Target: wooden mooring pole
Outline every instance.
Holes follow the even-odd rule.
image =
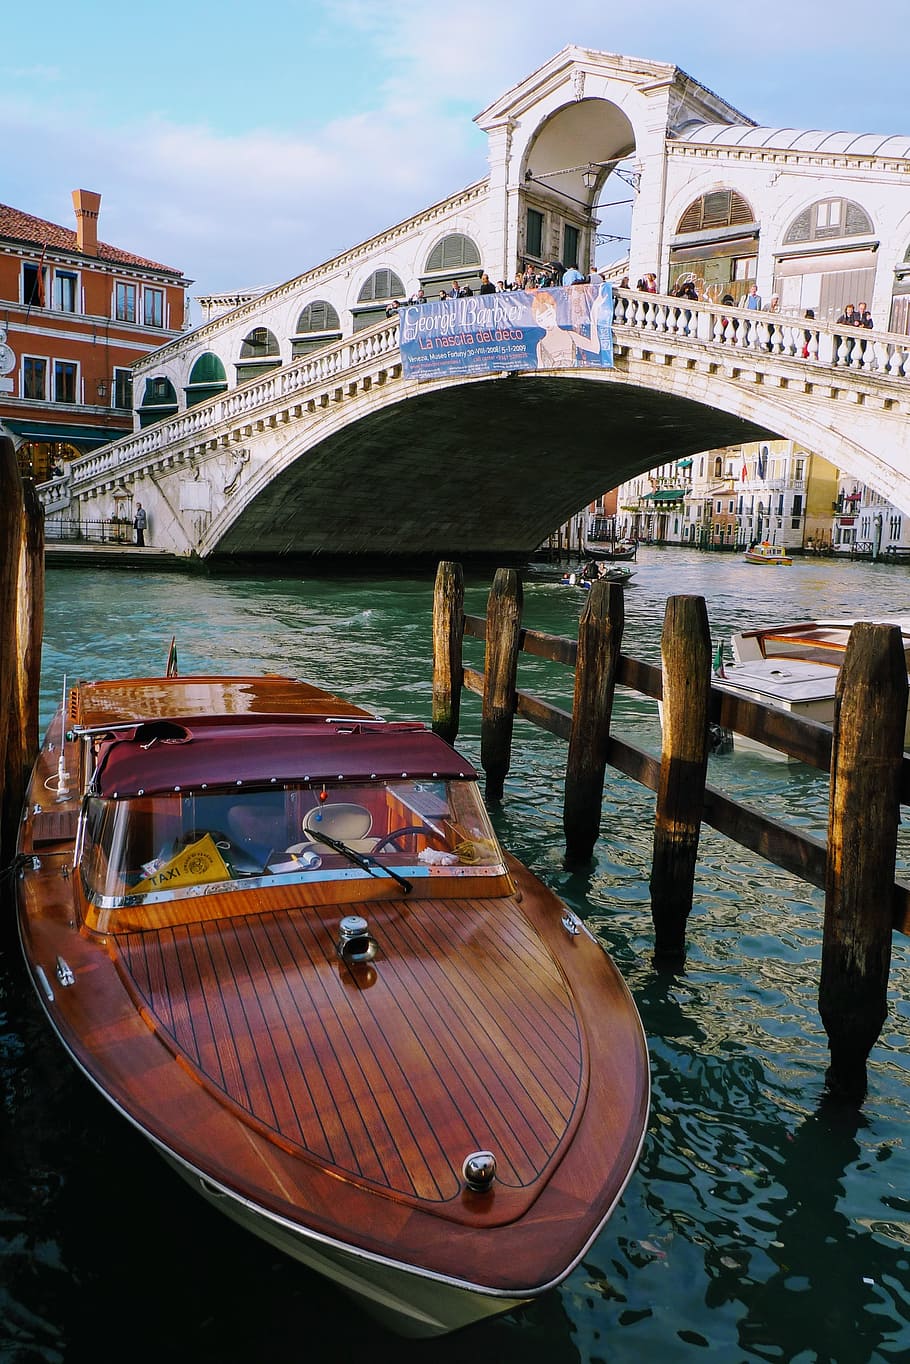
[[[572,720],[566,767],[564,818],[567,862],[590,860],[599,833],[612,706],[624,623],[623,589],[620,585],[597,581],[592,586],[579,623]]]
[[[691,908],[709,749],[708,719],[711,671],[711,642],[704,598],[678,595],[667,600],[661,646],[662,666],[662,748],[650,885],[652,914],[655,930],[655,958],[680,960],[685,954],[686,921]]]
[[[486,776],[485,794],[488,801],[496,802],[502,799],[505,779],[509,769],[523,600],[523,591],[518,572],[513,569],[497,569],[488,599],[486,623],[486,643],[481,728],[481,763]]]
[[[6,775],[2,817],[2,841],[10,859],[15,847],[28,778],[39,750],[39,711],[41,655],[44,615],[44,513],[33,482],[25,479],[22,490],[24,518],[19,549],[15,622],[15,664],[12,671],[5,765]]]
[[[861,623],[854,625],[837,683],[828,832],[823,946],[818,1008],[829,1040],[831,1064],[826,1077],[830,1093],[861,1102],[867,1087],[866,1061],[885,1020],[893,925],[893,893],[908,686],[899,626]]]
[[[20,722],[18,708],[13,713],[13,700],[17,695],[19,662],[18,611],[17,601],[25,531],[25,517],[22,482],[14,447],[10,438],[0,436],[0,867],[7,867],[15,852],[15,830],[24,789],[10,781],[7,760],[9,755],[17,771],[22,741],[18,729]]]
[[[462,650],[464,627],[464,585],[461,564],[443,561],[439,563],[434,587],[433,623],[432,729],[448,743],[453,744],[458,734],[463,673]]]

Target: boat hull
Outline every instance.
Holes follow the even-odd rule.
[[[63,1047],[98,1090],[207,1201],[266,1242],[324,1275],[402,1335],[439,1335],[511,1309],[561,1283],[599,1234],[635,1170],[645,1135],[650,1094],[647,1047],[636,1007],[615,965],[582,923],[531,873],[497,847],[465,760],[436,740],[355,716],[319,721],[306,735],[269,719],[267,686],[222,691],[261,707],[266,718],[219,720],[244,736],[263,724],[238,757],[217,726],[170,727],[152,744],[145,723],[121,739],[102,693],[98,742],[112,745],[106,772],[93,748],[80,758],[77,710],[62,764],[51,741],[38,758],[20,832],[19,927],[23,952],[42,1005]],[[431,826],[402,827],[401,801],[430,821],[477,819],[456,829],[458,851],[421,862],[412,847],[362,868],[346,859],[307,855],[247,881],[205,852],[197,832],[176,861],[216,875],[169,890],[141,853],[125,893],[97,892],[92,877],[110,876],[100,815],[145,849],[151,784],[158,782],[169,817],[174,764],[199,783],[214,755],[236,777],[239,764],[286,763],[290,733],[308,760],[330,748],[327,771],[342,774],[344,799],[387,769],[382,745],[392,745],[392,776],[378,779],[391,839],[429,836]],[[300,829],[301,801],[309,794],[322,816],[349,810],[326,780],[307,777],[280,797]],[[362,957],[343,952],[343,927],[362,923],[374,950]],[[477,1185],[468,1174],[474,1155],[495,1152],[492,1183]],[[135,689],[164,709],[168,688],[139,681]],[[75,779],[49,803],[46,794],[64,766]],[[193,812],[213,797],[207,786],[192,796]],[[80,770],[90,790],[84,799],[76,787]],[[175,807],[191,802],[183,783]]]
[[[376,1256],[370,1256],[320,1237],[245,1200],[184,1163],[172,1153],[160,1151],[169,1165],[210,1205],[252,1235],[330,1281],[383,1326],[401,1336],[412,1338],[430,1338],[448,1334],[523,1306],[538,1294],[521,1297],[487,1290],[441,1277],[421,1274],[410,1267]]]
[[[783,553],[764,553],[752,551],[747,551],[744,555],[745,562],[757,565],[766,565],[791,566],[793,561],[791,557]]]

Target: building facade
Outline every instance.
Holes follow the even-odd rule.
[[[41,483],[69,460],[133,430],[132,366],[138,359],[183,331],[186,288],[192,283],[176,270],[98,240],[99,195],[81,189],[72,193],[76,227],[67,228],[0,204],[0,421],[0,432],[13,438],[22,470]]]
[[[687,545],[698,548],[738,550],[764,540],[798,552],[826,552],[841,545],[848,548],[865,528],[862,541],[872,545],[875,512],[882,514],[881,547],[902,545],[906,518],[885,502],[873,509],[865,504],[872,495],[849,478],[850,492],[830,462],[788,440],[773,440],[709,451],[659,467],[619,487],[618,493],[620,531],[644,542]],[[838,533],[838,520],[846,521],[845,534]],[[866,509],[865,521],[859,511],[860,502]],[[838,504],[844,517],[838,518]]]
[[[910,560],[910,518],[874,490],[851,476],[841,472],[834,504],[832,528],[828,544],[833,553],[905,561]]]

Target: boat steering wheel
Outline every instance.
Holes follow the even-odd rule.
[[[392,843],[397,839],[408,835],[423,834],[433,838],[435,835],[434,831],[425,825],[407,825],[391,831],[378,840],[373,849],[373,853],[379,852],[388,844]]]

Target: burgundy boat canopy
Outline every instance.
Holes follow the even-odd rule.
[[[258,719],[252,724],[248,717],[212,722],[189,720],[164,725],[144,724],[101,740],[92,790],[104,798],[121,798],[252,784],[354,781],[386,779],[477,778],[473,765],[427,728],[406,724],[359,725],[355,720],[336,723]]]

